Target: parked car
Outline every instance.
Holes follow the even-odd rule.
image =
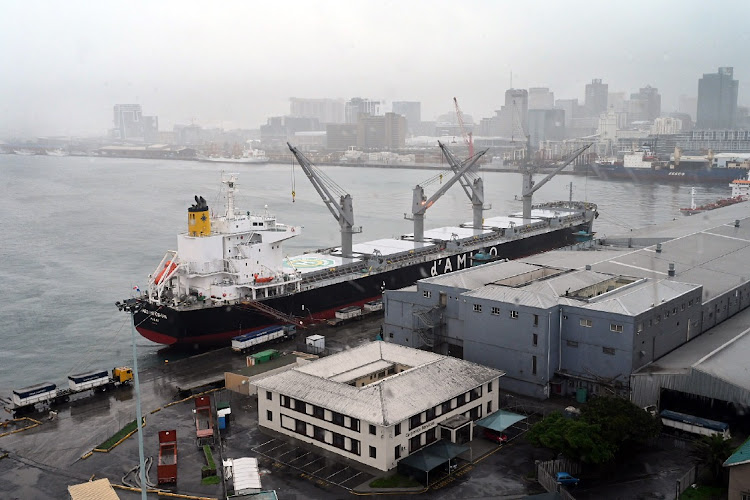
[[[569,486],[575,486],[579,483],[579,479],[572,476],[566,472],[558,472],[556,475],[556,480],[557,484]]]
[[[484,438],[499,444],[503,444],[507,442],[509,438],[505,433],[498,433],[489,429],[485,429],[483,434]]]

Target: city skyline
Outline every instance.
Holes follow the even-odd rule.
[[[558,99],[583,99],[586,85],[599,78],[610,90],[630,95],[649,85],[660,90],[663,111],[677,110],[680,96],[697,97],[699,78],[721,66],[732,66],[739,85],[739,105],[748,105],[750,94],[749,68],[740,66],[750,35],[725,24],[710,24],[731,11],[730,19],[746,19],[750,6],[742,2],[725,2],[720,10],[697,2],[629,3],[625,8],[588,2],[523,4],[426,2],[384,5],[367,2],[349,5],[323,1],[314,3],[285,2],[279,5],[224,3],[221,10],[198,3],[136,3],[123,6],[76,3],[6,3],[0,9],[7,24],[0,33],[0,49],[7,73],[0,85],[0,136],[70,135],[105,135],[111,127],[112,106],[117,103],[137,103],[159,118],[161,129],[171,130],[174,124],[198,123],[210,127],[258,129],[269,117],[289,114],[289,97],[349,99],[359,97],[383,101],[421,101],[423,121],[451,111],[453,97],[458,97],[463,112],[478,121],[502,108],[505,89],[514,88],[548,87]]]

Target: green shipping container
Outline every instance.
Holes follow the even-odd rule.
[[[262,351],[251,355],[251,356],[255,361],[255,363],[263,363],[276,358],[279,357],[279,352],[270,348],[269,350]]]
[[[578,388],[577,390],[576,397],[576,401],[579,403],[585,403],[587,399],[587,389],[585,388]]]

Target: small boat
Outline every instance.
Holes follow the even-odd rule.
[[[155,284],[159,284],[167,277],[171,275],[173,271],[177,268],[177,264],[170,260],[168,260],[164,265],[164,267],[157,275],[155,279]]]
[[[266,283],[271,282],[274,278],[273,276],[265,277],[261,277],[257,274],[254,274],[254,282],[257,283]]]
[[[691,188],[691,207],[680,208],[680,211],[683,215],[688,216],[698,214],[703,212],[736,204],[747,200],[747,196],[736,196],[718,200],[712,203],[696,206],[695,199],[695,188]]]
[[[17,150],[13,150],[14,154],[22,156],[31,156],[36,155],[36,152],[26,149],[19,149]]]
[[[51,156],[55,156],[59,157],[64,156],[68,156],[68,152],[62,149],[55,149],[53,150],[48,150],[46,151],[46,155]]]

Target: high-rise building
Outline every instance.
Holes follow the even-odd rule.
[[[372,116],[382,116],[382,102],[356,97],[346,102],[345,107],[345,123],[358,123],[358,119],[361,114],[368,114]]]
[[[528,123],[530,139],[531,143],[534,148],[538,147],[539,143],[550,140],[563,140],[565,137],[565,112],[561,109],[530,109],[528,113]]]
[[[528,93],[528,110],[549,110],[554,108],[554,93],[547,88],[529,88]]]
[[[326,98],[320,99],[298,98],[292,97],[290,100],[290,116],[294,117],[309,118],[317,118],[319,122],[323,124],[334,123],[344,123],[345,119],[345,103],[343,99],[330,99]]]
[[[523,139],[528,133],[528,92],[524,89],[508,89],[505,93],[505,103],[493,118],[492,135]]]
[[[392,104],[392,112],[404,116],[406,119],[406,123],[408,131],[413,134],[417,131],[421,122],[421,103],[413,101],[394,101]]]
[[[565,126],[570,127],[573,119],[583,117],[585,113],[584,111],[584,107],[578,103],[578,99],[559,99],[555,101],[555,109],[560,109],[564,111],[565,117]]]
[[[154,116],[142,116],[142,109],[140,104],[118,104],[114,106],[114,128],[112,131],[112,138],[122,140],[154,142],[158,139],[158,117]]]
[[[631,109],[639,110],[630,115],[629,121],[654,121],[661,113],[661,97],[657,89],[648,85],[640,89],[638,93],[631,94],[631,103],[634,101],[639,101],[638,105],[631,105]]]
[[[373,116],[366,114],[361,114],[357,123],[357,146],[362,149],[367,150],[393,150],[405,147],[406,127],[406,117],[395,113],[387,113],[383,116]]]
[[[739,82],[733,79],[733,67],[720,67],[717,73],[706,74],[699,80],[698,91],[697,116],[696,129],[733,129],[736,125],[736,118]]]
[[[678,102],[678,112],[681,113],[688,114],[693,122],[696,120],[697,114],[697,97],[692,96],[680,95]]]
[[[590,117],[599,117],[599,115],[607,110],[608,90],[608,84],[604,84],[601,79],[593,79],[592,83],[585,85],[585,103],[586,115]]]

